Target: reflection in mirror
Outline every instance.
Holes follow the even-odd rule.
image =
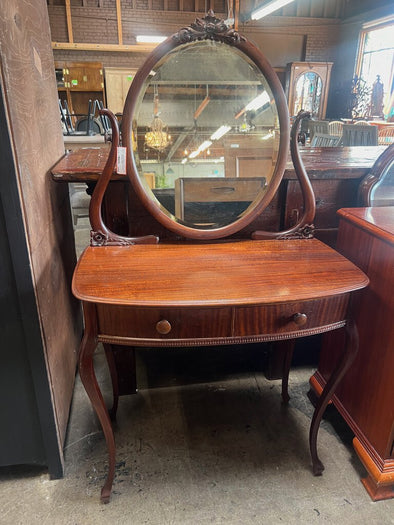
[[[318,117],[322,93],[322,79],[316,72],[309,71],[300,75],[296,83],[295,92],[294,114],[296,115],[301,111],[306,111],[310,113],[312,117]]]
[[[254,63],[240,50],[217,41],[206,40],[179,46],[157,63],[139,94],[133,121],[134,156],[140,178],[152,199],[156,199],[163,212],[177,221],[193,228],[208,229],[227,225],[239,218],[258,203],[266,192],[275,169],[279,146],[279,120],[275,101],[267,81]]]
[[[392,160],[387,166],[379,177],[379,181],[372,187],[368,204],[368,206],[394,206],[394,160]]]

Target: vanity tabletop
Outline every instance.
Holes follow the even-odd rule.
[[[232,306],[280,303],[323,298],[342,294],[365,287],[368,283],[368,279],[363,272],[337,252],[316,239],[298,239],[294,240],[233,241],[229,242],[197,243],[88,247],[79,259],[73,278],[73,293],[79,299],[89,302],[151,307],[202,306]]]

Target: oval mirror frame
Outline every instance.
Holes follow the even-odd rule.
[[[136,193],[140,200],[149,212],[166,228],[182,237],[201,240],[213,240],[229,236],[241,230],[258,217],[269,204],[277,191],[285,169],[288,157],[290,138],[290,127],[287,103],[283,89],[274,70],[259,49],[233,29],[229,28],[223,21],[215,17],[211,10],[205,18],[197,18],[194,23],[169,37],[153,50],[135,76],[126,98],[122,121],[122,145],[127,147],[127,174]],[[211,40],[224,43],[237,49],[251,61],[263,75],[273,95],[278,116],[280,133],[278,153],[275,168],[267,190],[260,200],[250,206],[245,213],[233,222],[217,228],[207,229],[194,228],[180,222],[163,211],[157,203],[149,195],[141,179],[135,160],[133,152],[133,124],[138,98],[145,86],[148,78],[157,63],[163,60],[166,55],[181,46],[203,40]]]

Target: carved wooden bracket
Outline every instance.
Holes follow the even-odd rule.
[[[300,123],[304,118],[310,118],[309,112],[300,112],[297,116],[292,126],[290,140],[290,147],[291,155],[296,174],[301,187],[304,204],[304,211],[301,217],[294,226],[286,230],[278,232],[257,231],[252,234],[252,239],[276,239],[313,238],[314,227],[313,223],[315,215],[316,207],[314,192],[300,155],[297,140]]]
[[[130,237],[120,236],[108,229],[104,222],[102,215],[102,204],[104,196],[117,162],[117,149],[119,145],[119,129],[117,120],[114,114],[107,109],[102,109],[99,113],[108,117],[112,128],[112,141],[109,155],[103,171],[95,187],[91,200],[89,210],[89,216],[92,230],[90,246],[113,246],[118,245],[120,246],[134,244],[156,244],[158,240],[157,236]]]

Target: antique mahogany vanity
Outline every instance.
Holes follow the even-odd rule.
[[[320,396],[311,422],[310,445],[314,475],[320,475],[324,468],[318,457],[316,443],[319,424],[326,406],[357,351],[357,332],[350,318],[351,293],[368,285],[368,279],[361,270],[328,246],[313,238],[314,196],[299,155],[296,137],[301,115],[297,119],[291,133],[291,153],[304,198],[304,211],[294,226],[285,231],[255,231],[249,239],[235,238],[236,234],[261,214],[275,196],[286,166],[290,137],[287,104],[278,78],[259,50],[211,13],[170,37],[153,51],[137,74],[127,96],[122,124],[122,149],[118,148],[119,134],[116,120],[110,112],[104,110],[111,122],[113,131],[111,151],[103,173],[97,183],[90,205],[91,244],[81,256],[73,277],[73,292],[83,303],[85,326],[79,361],[81,379],[102,425],[109,453],[109,471],[101,496],[102,501],[109,502],[115,467],[115,444],[110,418],[93,369],[93,356],[98,343],[104,343],[111,371],[115,395],[112,417],[117,410],[117,377],[111,354],[111,345],[162,347],[231,344],[250,342],[276,341],[287,348],[282,387],[283,401],[288,402],[287,380],[294,338],[325,332],[346,326],[347,341],[338,365],[329,378]],[[135,191],[147,210],[165,227],[175,233],[176,240],[162,242],[154,235],[130,238],[114,234],[103,222],[101,204],[118,156],[118,172],[125,154],[127,173]],[[152,187],[152,166],[162,171],[171,150],[175,185],[182,194],[182,212],[169,210]],[[244,151],[237,182],[230,167],[234,148]],[[208,178],[196,188],[192,198],[186,194],[193,169],[197,178]],[[217,161],[218,169],[203,170],[208,151]],[[203,197],[196,198],[199,189]]]

